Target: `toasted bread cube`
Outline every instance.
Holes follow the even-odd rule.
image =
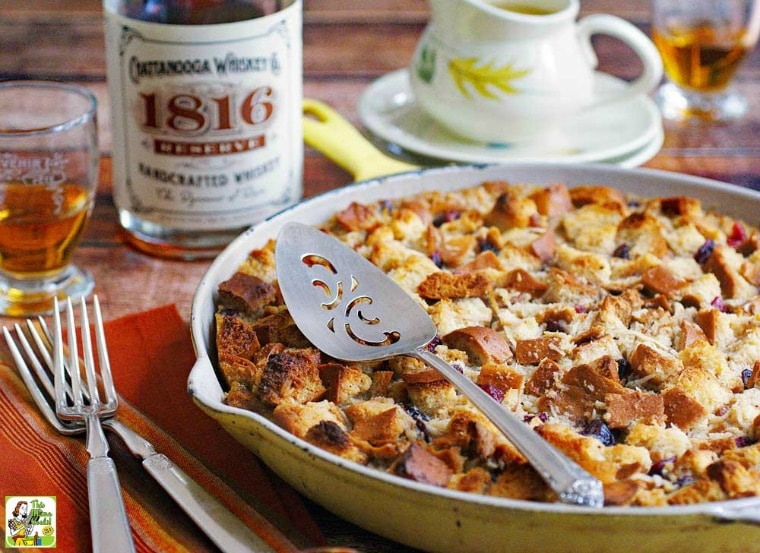
[[[538,433],[545,439],[602,482],[606,484],[618,480],[620,475],[627,477],[636,472],[646,473],[652,465],[646,448],[622,444],[606,447],[597,439],[593,437],[580,435],[564,425],[550,424],[545,424],[537,428]]]
[[[645,386],[656,389],[666,382],[675,378],[683,369],[683,363],[677,358],[651,346],[646,343],[638,343],[633,350],[629,360],[633,373],[638,377],[645,380]]]
[[[602,283],[606,283],[610,281],[611,273],[611,268],[608,256],[586,251],[579,250],[565,244],[563,244],[557,247],[555,260],[558,268],[573,274],[589,282]]]
[[[489,326],[493,315],[491,310],[481,298],[465,298],[456,300],[448,299],[443,299],[430,306],[428,311],[436,326],[440,335],[445,335],[460,328],[471,326]]]
[[[305,348],[311,345],[309,341],[305,338],[298,328],[288,311],[281,310],[256,320],[253,324],[253,329],[262,345],[274,343],[280,343],[288,347],[295,348]]]
[[[512,359],[512,352],[504,333],[496,331],[488,327],[480,326],[468,326],[450,332],[442,337],[443,343],[450,347],[466,352],[470,363],[478,365],[483,365],[490,362],[495,363],[503,363]]]
[[[345,419],[340,409],[334,403],[325,400],[301,404],[293,402],[283,402],[273,410],[273,422],[297,437],[304,438],[311,428],[322,422],[330,422],[342,430],[346,430]]]
[[[452,471],[446,464],[426,449],[422,444],[415,442],[410,445],[404,453],[391,468],[392,472],[398,475],[412,480],[437,486],[444,487],[451,481]]]
[[[219,298],[222,304],[229,308],[233,308],[246,313],[254,314],[258,312],[264,307],[274,302],[276,295],[276,291],[273,285],[258,277],[238,271],[227,280],[219,284],[218,289]]]
[[[275,245],[275,241],[270,239],[263,248],[252,250],[248,255],[244,263],[240,266],[239,270],[247,274],[255,276],[267,282],[272,283],[277,280],[275,266],[274,251]]]
[[[351,204],[340,212],[335,216],[337,222],[349,231],[369,229],[376,224],[378,215],[375,208],[356,202],[351,202]]]
[[[251,359],[255,353],[261,346],[252,323],[237,315],[233,315],[225,313],[215,313],[216,331],[216,338],[217,352],[242,357],[246,359]]]
[[[337,363],[325,363],[318,366],[319,374],[323,384],[327,390],[325,398],[337,404],[343,404],[365,392],[369,389],[372,384],[372,380],[369,375],[365,374],[356,366],[348,366]]]
[[[562,336],[548,335],[537,338],[517,340],[515,350],[515,358],[518,363],[523,364],[536,364],[545,359],[556,361],[560,359],[564,356]]]
[[[498,227],[502,232],[513,228],[524,228],[529,226],[534,217],[539,213],[536,204],[533,199],[527,197],[523,197],[510,190],[506,191],[499,195],[492,209],[486,216],[484,221],[486,225]]]
[[[511,389],[520,390],[524,379],[523,375],[517,372],[505,364],[491,363],[487,363],[482,366],[477,379],[477,384],[481,386],[493,386],[502,391],[506,391]]]
[[[561,370],[560,366],[556,362],[549,359],[544,359],[539,364],[526,383],[525,388],[525,392],[536,396],[541,396],[556,385],[556,379]]]
[[[690,439],[683,431],[676,427],[667,427],[661,424],[636,423],[631,427],[625,440],[626,444],[646,448],[650,453],[653,463],[673,457],[681,457],[691,446]]]
[[[715,398],[710,404],[715,404],[721,401],[725,404],[730,398],[731,390],[741,390],[744,386],[739,373],[731,368],[724,353],[714,346],[705,341],[696,341],[679,353],[679,358],[685,367],[697,368],[711,375],[721,386],[723,390],[715,389],[711,392]]]
[[[218,357],[220,371],[228,387],[232,386],[233,383],[238,383],[253,391],[259,384],[263,370],[263,367],[256,364],[248,359],[232,354],[221,352]]]
[[[550,229],[548,229],[538,238],[530,243],[530,252],[543,262],[548,263],[553,259],[556,249],[556,240],[555,233]]]
[[[760,414],[760,389],[756,388],[750,388],[737,395],[727,414],[726,421],[734,427],[742,431],[744,435],[755,437],[755,427],[754,422]]]
[[[375,444],[398,439],[402,434],[407,433],[416,436],[415,423],[411,416],[389,398],[374,398],[369,400],[355,403],[343,409],[352,424],[351,435],[357,438]]]
[[[604,419],[611,429],[626,428],[633,422],[653,423],[663,421],[665,417],[664,404],[662,396],[652,393],[647,393],[636,390],[631,393],[621,394],[610,394],[604,397],[607,407]]]
[[[554,500],[556,496],[546,483],[530,465],[513,463],[506,466],[502,472],[488,490],[488,495],[506,497],[530,501],[549,501]]]
[[[304,437],[305,440],[314,445],[339,456],[343,458],[351,460],[364,465],[368,460],[368,454],[352,442],[351,438],[347,431],[340,425],[333,421],[327,420],[323,420],[309,428]]]
[[[559,217],[570,211],[573,207],[569,191],[563,183],[555,183],[534,192],[529,196],[536,204],[537,211],[542,215],[551,218]]]
[[[672,384],[679,387],[707,410],[708,413],[712,413],[730,401],[732,397],[731,392],[723,386],[713,374],[700,367],[692,367],[688,366],[678,376]]]
[[[406,386],[408,394],[413,404],[421,410],[427,416],[438,418],[443,418],[449,416],[450,411],[458,404],[456,388],[445,379],[441,378],[437,371],[434,371],[438,379],[430,381],[408,382]]]
[[[756,471],[750,472],[738,462],[724,459],[716,462],[708,466],[706,472],[708,477],[717,482],[727,497],[732,499],[760,495],[760,474]]]
[[[669,247],[664,235],[663,225],[654,216],[644,213],[633,213],[621,221],[619,225],[616,240],[618,244],[626,244],[628,248],[628,254],[630,258],[637,258],[649,254],[661,259],[669,253]]]
[[[479,272],[471,273],[451,273],[444,271],[437,271],[427,275],[417,288],[417,292],[422,298],[429,299],[483,297],[491,286],[490,280],[483,274]]]
[[[730,247],[718,244],[715,248],[709,258],[704,268],[715,275],[719,281],[723,297],[727,298],[748,300],[757,294],[757,288],[748,282],[741,274],[741,268],[744,262],[743,256]]]
[[[562,219],[561,227],[570,242],[576,248],[593,252],[609,254],[616,248],[616,237],[618,226],[622,218],[620,211],[614,206],[610,206],[595,204],[587,204],[565,215]]]
[[[668,423],[676,426],[682,430],[687,431],[706,420],[708,413],[706,409],[696,400],[682,389],[678,387],[672,387],[663,393],[664,410],[666,417]]]
[[[728,498],[719,483],[704,476],[692,484],[686,486],[674,492],[668,496],[668,504],[673,505],[684,505],[715,501],[722,501]]]
[[[664,197],[659,200],[661,212],[668,217],[683,217],[692,220],[698,220],[703,217],[703,213],[700,200],[692,197],[681,196],[677,197]]]
[[[298,349],[290,348],[269,357],[261,375],[258,391],[261,400],[274,407],[284,402],[294,402],[304,404],[321,398],[326,391],[320,378],[318,366],[320,358],[320,352],[313,348]]]
[[[580,207],[589,204],[595,204],[617,209],[620,213],[624,213],[627,209],[627,200],[622,192],[610,186],[589,185],[571,187],[569,191],[574,207]]]
[[[711,273],[707,273],[690,282],[688,282],[678,291],[678,295],[682,298],[682,302],[687,305],[692,305],[698,308],[706,309],[710,307],[714,299],[721,296],[721,288],[720,283],[715,275]]]

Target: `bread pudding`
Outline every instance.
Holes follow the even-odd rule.
[[[427,348],[472,379],[494,399],[602,482],[607,505],[654,506],[694,503],[760,495],[760,232],[745,222],[714,212],[693,197],[634,198],[610,186],[537,186],[499,181],[451,192],[426,192],[396,200],[351,204],[320,227],[357,251],[388,275],[430,314],[439,333]],[[216,323],[217,366],[226,388],[224,403],[261,414],[297,437],[345,459],[423,483],[468,492],[542,502],[556,501],[556,496],[515,447],[441,375],[418,360],[402,356],[374,362],[351,363],[329,358],[306,340],[290,316],[277,286],[273,241],[250,253],[231,278],[219,284]]]

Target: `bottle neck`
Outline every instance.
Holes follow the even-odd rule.
[[[294,0],[116,0],[117,7],[114,11],[130,18],[156,23],[179,25],[201,25],[227,23],[257,18],[275,13],[293,4]]]

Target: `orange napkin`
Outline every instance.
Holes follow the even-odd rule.
[[[118,418],[149,440],[190,476],[207,489],[276,550],[285,552],[322,545],[324,540],[298,494],[262,465],[253,454],[235,441],[214,421],[196,407],[186,392],[187,377],[195,359],[188,329],[173,304],[106,323],[106,333],[116,388],[124,400],[119,408]],[[67,438],[57,434],[39,414],[15,369],[4,351],[0,364],[0,449],[3,461],[0,465],[0,490],[3,496],[56,496],[56,531],[58,551],[85,551],[91,548],[86,481],[86,464],[88,457],[82,438]],[[144,470],[116,437],[109,440],[121,481],[127,511],[138,552],[217,551],[213,544]]]

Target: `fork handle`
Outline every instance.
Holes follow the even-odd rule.
[[[228,553],[241,552],[274,553],[274,549],[237,518],[211,494],[202,487],[164,455],[156,452],[143,460],[143,466],[222,551]]]
[[[91,458],[87,463],[87,476],[93,553],[128,552],[134,552],[135,549],[124,505],[118,476],[114,462],[109,456]]]

